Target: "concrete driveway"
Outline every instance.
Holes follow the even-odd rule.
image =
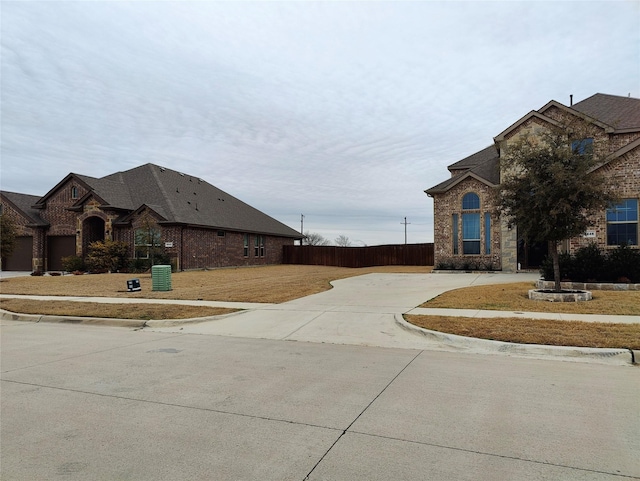
[[[170,326],[164,321],[148,322],[145,329],[161,332],[175,332],[249,338],[298,341],[369,346],[493,354],[539,358],[569,359],[582,362],[604,362],[612,364],[629,364],[636,356],[640,358],[640,352],[632,354],[629,350],[525,345],[475,339],[436,333],[427,333],[403,321],[403,313],[423,313],[424,309],[415,309],[418,305],[449,290],[476,285],[488,285],[518,282],[533,282],[540,277],[532,273],[504,274],[380,274],[374,273],[332,282],[333,289],[285,303],[265,305],[205,322]],[[491,315],[551,318],[547,313],[499,312]],[[640,316],[608,316],[610,322],[640,322]],[[601,316],[573,316],[560,317],[604,321]],[[476,316],[478,312],[457,314]],[[446,315],[457,315],[449,310]]]
[[[374,273],[331,282],[334,289],[281,304],[271,305],[203,323],[168,327],[154,327],[152,322],[150,329],[162,332],[175,332],[209,334],[237,337],[303,341],[421,349],[427,347],[435,349],[447,348],[439,342],[427,339],[406,331],[396,324],[395,317],[411,310],[422,303],[448,290],[475,285],[535,281],[539,276],[535,274],[381,274]]]

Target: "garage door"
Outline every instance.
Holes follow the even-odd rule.
[[[3,260],[2,269],[6,271],[32,271],[32,258],[33,236],[18,236],[16,239],[16,245],[14,251],[10,257]]]
[[[51,236],[47,238],[48,248],[48,259],[47,270],[52,271],[59,271],[63,270],[62,265],[62,258],[65,257],[75,255],[76,251],[76,245],[75,247],[76,240],[75,236]]]

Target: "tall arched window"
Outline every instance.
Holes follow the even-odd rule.
[[[462,204],[462,227],[463,249],[463,254],[472,255],[480,255],[480,244],[481,240],[480,233],[480,200],[478,195],[472,192],[463,195]]]

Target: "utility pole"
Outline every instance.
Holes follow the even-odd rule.
[[[304,236],[304,231],[303,227],[304,221],[304,216],[305,215],[301,214],[301,231],[300,231],[302,236]],[[300,245],[303,245],[303,239],[300,240]]]
[[[407,225],[409,224],[411,224],[407,222],[407,218],[405,215],[404,220],[405,221],[400,223],[403,224],[404,224],[405,245],[407,244]]]

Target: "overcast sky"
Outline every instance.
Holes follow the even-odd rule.
[[[403,242],[406,215],[408,243],[433,241],[433,202],[423,191],[450,177],[446,166],[491,145],[493,137],[530,111],[553,99],[568,105],[570,93],[577,102],[598,92],[640,98],[640,1],[469,2],[318,2],[100,1],[38,2],[1,0],[1,189],[42,196],[70,172],[100,177],[149,162],[197,176],[298,230],[304,213],[304,230],[318,233],[331,240],[346,234],[356,246]]]

